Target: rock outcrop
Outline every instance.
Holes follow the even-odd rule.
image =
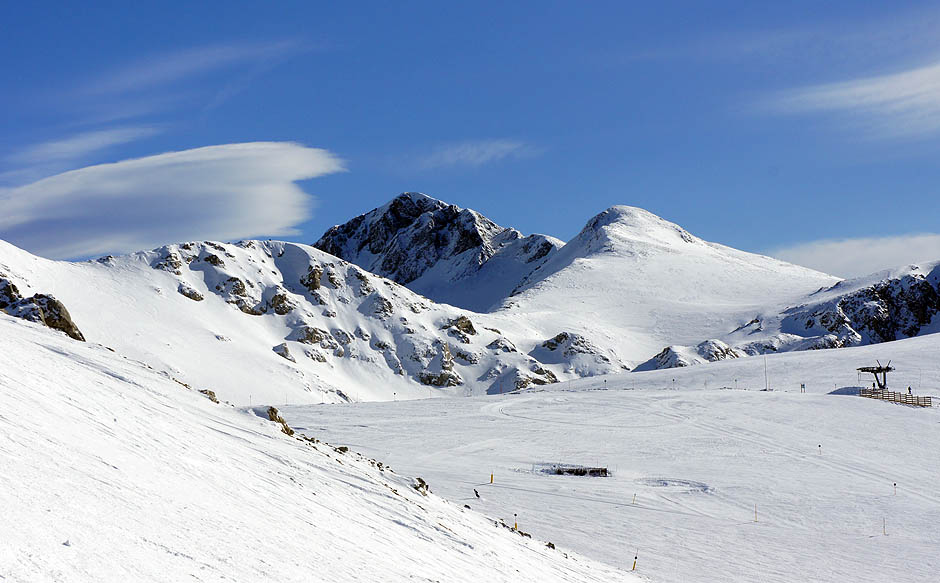
[[[476,212],[443,202],[419,193],[408,192],[400,195],[385,205],[328,230],[315,244],[317,248],[356,264],[369,271],[403,284],[429,298],[478,311],[482,311],[504,299],[515,286],[561,246],[561,242],[542,235],[524,236],[516,230],[502,227]],[[470,279],[487,281],[487,286],[468,290],[462,283]]]
[[[5,276],[0,275],[0,309],[13,316],[27,320],[40,323],[52,329],[63,332],[70,337],[79,341],[85,341],[85,337],[74,322],[64,304],[51,295],[43,294],[35,294],[27,298],[22,297],[16,285]]]

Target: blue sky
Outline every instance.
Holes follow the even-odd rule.
[[[709,240],[752,251],[767,252],[846,276],[916,260],[940,259],[940,164],[936,164],[940,129],[940,10],[927,3],[790,2],[685,2],[389,3],[156,3],[145,7],[123,3],[25,3],[7,8],[5,33],[0,40],[0,206],[0,237],[49,257],[81,257],[189,239],[273,236],[312,243],[327,228],[381,204],[403,190],[417,190],[481,212],[501,224],[569,239],[596,213],[616,203],[644,207]]]

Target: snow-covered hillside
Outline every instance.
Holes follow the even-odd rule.
[[[150,251],[80,263],[46,261],[0,241],[0,310],[56,328],[75,338],[101,342],[192,385],[212,390],[235,404],[335,402],[497,393],[586,376],[673,367],[770,352],[865,344],[938,331],[935,315],[940,309],[940,270],[935,263],[847,282],[811,270],[701,240],[674,224],[636,207],[614,207],[596,216],[568,244],[499,227],[480,214],[409,192],[384,206],[328,232],[317,244],[407,283],[413,290],[311,246],[274,241],[198,242],[169,245]],[[463,307],[434,302],[414,290],[446,298],[466,300]],[[481,297],[494,308],[484,314],[469,310]]]
[[[212,400],[97,344],[75,342],[57,333],[0,313],[0,490],[0,580],[14,582],[159,581],[451,581],[631,581],[631,576],[519,534],[482,515],[428,493],[419,480],[394,473],[387,467],[347,449],[283,434],[280,425],[267,420],[266,410],[237,409]]]
[[[714,337],[727,332],[769,306],[785,307],[787,301],[838,281],[834,277],[763,256],[743,252],[697,238],[684,229],[642,209],[622,206],[609,209],[592,218],[580,233],[536,270],[496,312],[539,324],[544,329],[562,329],[584,334],[601,347],[613,350],[625,361],[641,363],[670,344],[683,344]]]
[[[842,347],[900,339],[939,330],[932,317],[940,310],[940,272],[935,264],[905,267],[848,282],[788,263],[704,241],[672,223],[642,209],[625,206],[612,207],[591,219],[580,233],[566,244],[538,235],[522,238],[517,231],[502,228],[474,211],[453,206],[418,193],[405,193],[383,206],[328,231],[316,245],[364,267],[390,277],[412,289],[465,308],[484,309],[504,319],[519,348],[544,363],[559,364],[554,371],[559,378],[600,374],[607,364],[645,370],[677,367],[770,352]],[[532,256],[533,238],[550,242]],[[550,355],[548,346],[565,345]]]
[[[34,293],[51,295],[67,309],[76,327],[89,341],[100,342],[194,386],[209,389],[235,404],[375,400],[504,391],[553,381],[567,368],[583,368],[584,354],[558,350],[545,352],[546,364],[516,347],[516,340],[501,329],[507,320],[434,303],[395,283],[308,246],[281,242],[248,241],[235,244],[205,242],[170,245],[151,251],[81,263],[55,262],[36,257],[0,241],[0,282],[12,283],[20,300],[14,307],[29,306]],[[592,365],[592,372],[621,370],[610,360]]]
[[[517,230],[500,226],[473,210],[457,207],[420,193],[406,192],[382,206],[327,231],[315,245],[326,252],[356,264],[371,272],[394,280],[431,299],[476,311],[485,311],[505,298],[523,279],[540,265],[563,244],[556,239],[540,235],[524,236]]]
[[[837,283],[797,299],[791,307],[763,312],[729,332],[694,346],[670,346],[636,369],[645,370],[686,366],[703,362],[778,352],[846,347],[886,342],[939,332],[940,325],[940,261],[921,265],[911,265]]]
[[[289,406],[283,413],[295,426],[390,460],[397,469],[422,474],[450,499],[465,500],[494,516],[517,512],[521,523],[537,535],[558,541],[609,564],[629,570],[638,551],[637,572],[659,583],[834,583],[933,582],[940,567],[940,490],[936,487],[940,469],[940,334],[843,349],[772,354],[765,358],[743,358],[683,368],[576,380],[505,395],[480,398],[323,406]],[[851,395],[854,385],[871,383],[855,369],[878,361],[898,367],[887,379],[893,390],[935,396],[933,409],[909,407]],[[567,466],[607,467],[609,477],[554,475],[554,468]]]

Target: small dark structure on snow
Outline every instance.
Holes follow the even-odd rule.
[[[862,397],[882,400],[909,405],[924,407],[932,407],[932,399],[928,396],[925,397],[913,395],[909,393],[888,392],[886,378],[887,373],[895,370],[889,363],[883,366],[877,360],[878,366],[870,367],[863,367],[856,369],[860,372],[864,372],[873,374],[877,387],[869,388],[861,388],[858,394]]]
[[[887,383],[886,379],[887,373],[895,370],[890,364],[889,360],[887,365],[882,366],[880,362],[876,360],[878,366],[861,367],[857,369],[860,372],[873,374],[877,388],[878,389],[883,391],[887,389]],[[880,373],[881,378],[878,377]]]
[[[561,464],[545,464],[541,469],[542,473],[557,475],[585,476],[596,477],[608,477],[609,473],[607,467],[593,467],[577,465]]]

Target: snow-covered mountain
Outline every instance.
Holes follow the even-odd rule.
[[[435,484],[397,474],[384,464],[309,436],[285,435],[289,428],[268,419],[281,417],[265,407],[237,409],[212,400],[143,365],[92,342],[83,343],[0,312],[0,459],[4,459],[0,480],[0,580],[13,582],[238,581],[278,582],[431,581],[538,581],[569,582],[634,581],[634,576],[600,564],[511,529],[512,515],[489,518],[435,495]],[[128,274],[107,271],[120,279]]]
[[[316,245],[398,281],[416,291],[468,309],[482,310],[507,319],[520,347],[543,363],[563,363],[563,373],[581,375],[597,374],[597,364],[605,361],[642,370],[676,367],[774,351],[828,348],[888,341],[939,330],[932,320],[938,305],[935,265],[915,266],[848,281],[757,254],[748,253],[699,239],[679,226],[642,209],[625,206],[612,207],[592,218],[577,236],[565,244],[541,235],[522,237],[517,231],[501,227],[477,213],[416,193],[405,193],[383,206],[328,231]]]
[[[485,311],[506,297],[528,275],[548,259],[562,244],[559,240],[542,235],[524,236],[517,230],[500,226],[475,211],[458,207],[420,193],[406,192],[382,206],[328,230],[314,246],[376,274],[392,279],[431,299],[476,311]]]
[[[883,271],[864,277],[839,282],[808,294],[784,309],[763,311],[724,334],[692,346],[670,345],[637,369],[642,370],[677,367],[744,356],[799,350],[836,348],[880,343],[940,332],[940,261]]]
[[[375,210],[329,231],[315,247],[272,241],[182,243],[131,255],[78,263],[47,261],[0,241],[0,310],[56,328],[75,338],[100,343],[237,404],[331,402],[495,393],[584,376],[679,366],[769,352],[836,347],[886,341],[939,330],[934,317],[940,307],[937,264],[916,266],[850,281],[706,241],[645,210],[619,205],[594,216],[569,243],[500,227],[477,213],[409,192]],[[438,303],[416,292],[428,293],[456,304]],[[357,261],[359,266],[325,252],[322,247]],[[405,285],[367,271],[367,267],[397,279]],[[488,313],[469,309],[491,304]]]
[[[544,363],[517,346],[526,346],[502,326],[513,322],[497,316],[479,314],[433,302],[404,287],[309,246],[271,241],[247,241],[236,244],[204,242],[169,245],[151,251],[78,263],[46,261],[0,241],[0,310],[38,321],[45,319],[49,326],[67,321],[79,337],[103,344],[189,384],[212,391],[235,404],[377,400],[507,391],[555,381],[567,368],[583,370],[584,354],[547,349]],[[623,370],[613,357],[598,355],[607,361],[592,366],[590,373]]]
[[[770,258],[703,241],[674,224],[641,209],[623,206],[613,207],[592,218],[575,238],[563,245],[539,234],[524,238],[517,231],[500,227],[473,210],[462,209],[420,194],[406,193],[377,209],[327,231],[316,246],[368,269],[392,278],[418,292],[469,309],[486,309],[525,326],[515,332],[535,354],[544,353],[554,337],[576,339],[562,351],[584,349],[587,354],[613,354],[616,360],[630,365],[644,362],[667,345],[690,342],[728,332],[728,324],[769,306],[782,307],[791,299],[837,282],[837,278]]]
[[[791,299],[836,282],[837,278],[764,256],[748,253],[699,239],[678,226],[642,209],[617,205],[591,218],[581,232],[528,277],[494,313],[586,335],[597,345],[615,352],[622,359],[636,365],[660,351],[665,345],[709,338],[728,330],[728,324],[769,306],[784,305]]]

